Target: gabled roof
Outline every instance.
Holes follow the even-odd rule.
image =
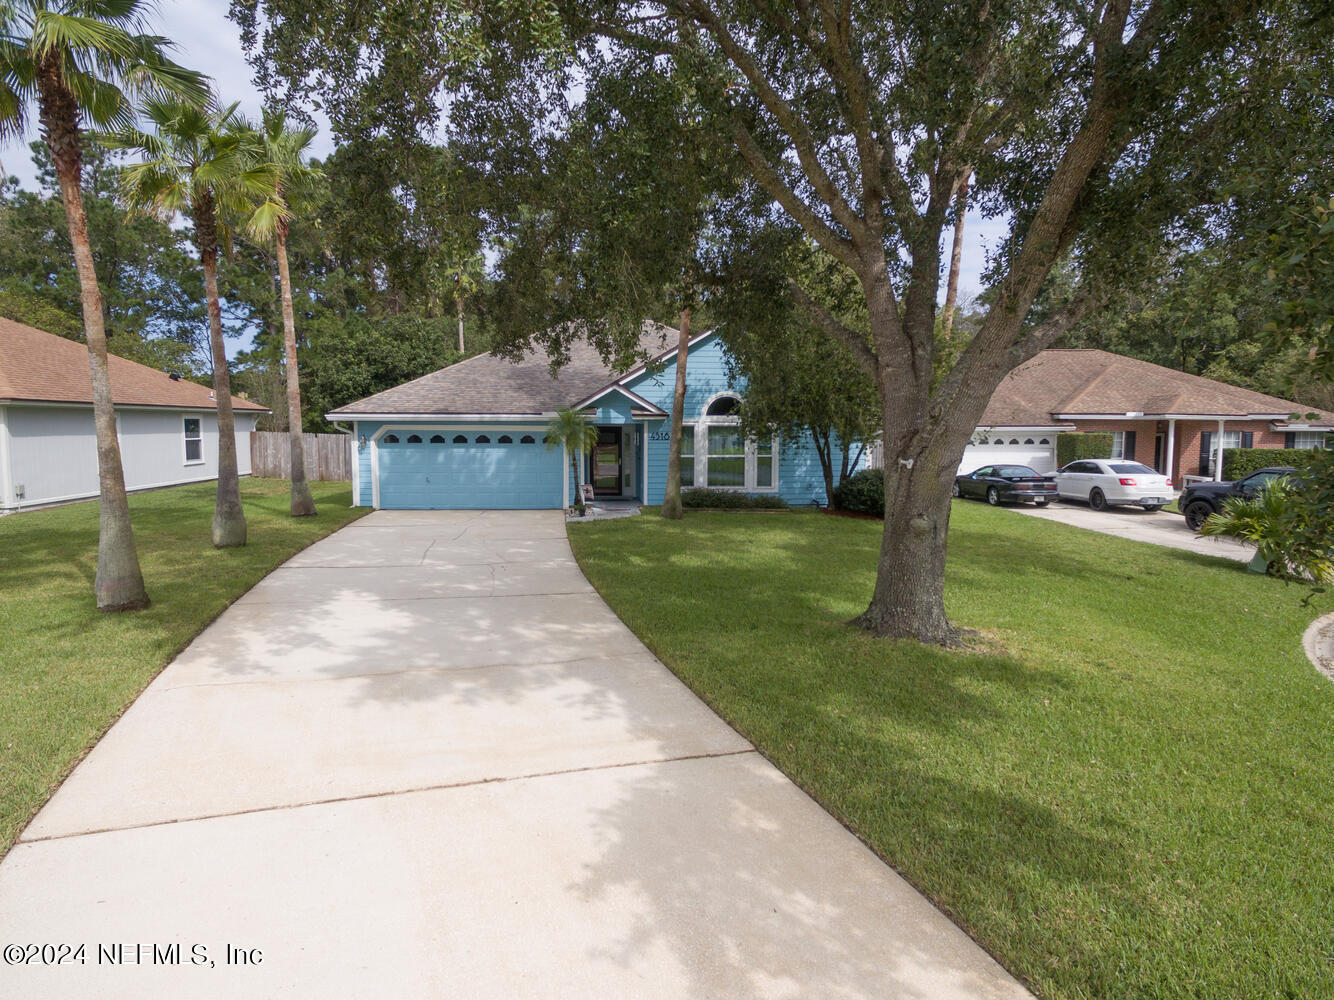
[[[634,412],[641,412],[658,417],[667,417],[667,413],[655,404],[629,389],[621,383],[617,382],[603,387],[573,405],[573,409],[584,409],[590,407],[596,402],[614,393],[619,394],[629,401],[634,408]]]
[[[0,317],[0,402],[15,401],[92,404],[92,389],[87,345]],[[217,405],[209,387],[182,379],[172,379],[168,374],[111,354],[108,361],[113,403],[125,406],[151,406],[192,409],[213,409]],[[252,401],[232,396],[234,410],[268,412],[266,408]]]
[[[582,339],[571,344],[569,360],[553,377],[550,367],[551,359],[545,351],[533,349],[516,363],[492,354],[479,355],[327,413],[328,419],[339,420],[368,415],[535,415],[551,413],[597,396],[598,392],[616,382],[618,373],[609,369],[596,349]],[[652,358],[680,336],[674,328],[648,321],[642,327],[639,349]]]
[[[1292,423],[1334,426],[1334,413],[1101,350],[1047,350],[1010,372],[997,388],[981,422],[987,426],[1040,426],[1083,417],[1127,416],[1267,419],[1281,424],[1300,414]],[[1308,421],[1304,416],[1314,412],[1318,418]]]

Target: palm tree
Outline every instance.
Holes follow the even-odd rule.
[[[1308,579],[1319,585],[1334,583],[1334,557],[1324,548],[1313,551],[1301,542],[1306,533],[1308,512],[1297,500],[1294,484],[1286,477],[1275,479],[1253,496],[1230,498],[1224,501],[1222,511],[1209,516],[1200,527],[1200,533],[1207,536],[1235,538],[1256,545],[1257,552],[1252,564],[1252,569],[1292,580]]]
[[[147,100],[141,112],[155,127],[152,133],[129,127],[104,134],[100,139],[111,148],[136,150],[145,160],[123,170],[121,192],[131,210],[169,220],[182,212],[191,220],[204,274],[219,435],[218,488],[211,536],[215,547],[243,546],[246,541],[246,523],[240,500],[234,422],[231,405],[230,376],[223,338],[217,276],[218,250],[230,244],[230,223],[248,199],[271,183],[270,172],[257,165],[256,138],[238,113],[236,103],[220,109],[215,101],[201,102],[169,98]]]
[[[305,161],[315,134],[313,129],[290,127],[284,113],[265,111],[261,128],[257,131],[262,168],[269,171],[272,183],[249,218],[247,229],[251,236],[266,243],[272,241],[275,245],[280,281],[286,369],[286,382],[290,447],[291,515],[295,517],[315,515],[316,509],[305,475],[303,428],[293,302],[287,250],[287,234],[294,210],[309,193],[312,184],[322,175]]]
[[[548,449],[564,446],[567,450],[577,488],[582,484],[582,456],[597,444],[598,430],[578,411],[567,408],[558,410],[548,425],[545,441]],[[581,492],[576,498],[574,506],[581,509],[584,505]]]
[[[165,57],[170,43],[162,37],[140,33],[149,4],[143,0],[6,0],[0,4],[0,138],[22,138],[33,105],[59,181],[80,286],[85,338],[88,346],[99,473],[100,525],[95,596],[100,611],[138,610],[149,605],[137,554],[129,513],[109,376],[103,311],[81,195],[83,132],[88,123],[100,128],[129,125],[135,117],[128,94],[177,94],[194,98],[204,94],[204,78]]]

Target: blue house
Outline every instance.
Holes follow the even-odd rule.
[[[516,363],[489,354],[475,357],[325,414],[330,421],[351,425],[355,452],[353,489],[358,505],[387,509],[550,509],[567,507],[577,495],[568,454],[543,444],[547,423],[559,408],[581,409],[598,429],[598,441],[582,465],[596,497],[661,504],[665,489],[679,331],[659,324],[645,324],[640,346],[650,361],[624,372],[609,371],[594,348],[583,341],[572,346],[569,360],[553,377],[548,355],[535,350]],[[794,440],[742,438],[737,415],[744,388],[728,383],[724,345],[712,331],[689,342],[682,450],[682,485],[778,495],[796,506],[827,503],[819,461],[810,435]]]

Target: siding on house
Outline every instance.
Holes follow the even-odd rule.
[[[744,382],[734,387],[728,380],[724,346],[718,337],[710,336],[695,344],[687,357],[687,377],[683,421],[689,425],[701,416],[708,401],[718,394],[730,391],[744,396]],[[810,437],[806,435],[800,440],[779,442],[778,494],[789,503],[796,505],[825,504],[827,500],[818,457]],[[646,504],[661,504],[664,495],[669,448],[670,420],[661,420],[647,424],[648,450],[648,487]],[[645,372],[626,387],[671,414],[677,364],[673,357],[658,373]]]
[[[95,497],[99,492],[96,440],[91,405],[29,405],[8,402],[5,406],[8,438],[8,475],[0,478],[5,495],[0,495],[0,510]],[[216,412],[160,408],[117,408],[116,417],[126,488],[133,491],[217,478],[218,436]],[[239,474],[250,474],[249,437],[258,415],[251,413],[235,414]],[[185,462],[184,418],[200,419],[202,462]]]

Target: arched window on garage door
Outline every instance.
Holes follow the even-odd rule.
[[[444,437],[438,434],[431,436],[429,443],[436,444],[443,444],[447,442]]]
[[[387,444],[395,444],[399,443],[399,438],[393,434],[388,434],[382,439],[382,443]]]
[[[412,444],[419,444],[423,443],[423,439],[417,434],[412,434],[407,438],[407,443]]]
[[[496,443],[503,444],[512,444],[513,442],[512,438],[507,435],[501,435]]]
[[[478,435],[475,439],[475,443],[490,443],[490,438],[486,435]]]
[[[460,434],[453,437],[453,444],[466,444],[468,440],[465,435]]]
[[[521,437],[520,442],[522,444],[531,444],[535,443],[534,436],[525,434]]]

